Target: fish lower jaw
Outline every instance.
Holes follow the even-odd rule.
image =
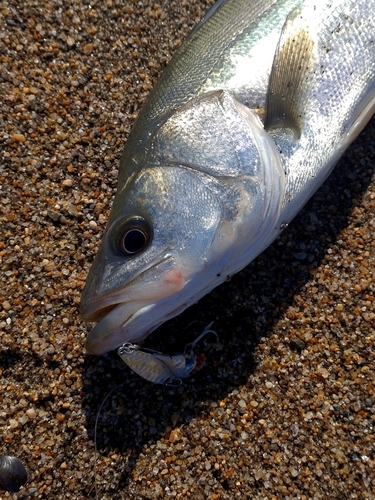
[[[101,355],[120,346],[124,341],[138,342],[147,336],[148,332],[144,333],[146,328],[138,329],[132,328],[132,324],[135,318],[143,311],[147,310],[151,305],[147,302],[128,302],[115,305],[94,327],[88,334],[86,342],[86,348],[89,354]],[[157,327],[155,326],[151,331]]]
[[[84,321],[88,322],[97,323],[99,322],[120,304],[112,304],[114,305],[107,306],[90,311],[89,308],[88,308],[81,310],[81,315],[84,320]]]

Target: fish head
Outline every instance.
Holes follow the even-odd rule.
[[[145,142],[130,141],[133,146],[125,150],[122,162],[134,167],[128,167],[128,176],[120,175],[119,185],[102,243],[88,276],[82,297],[81,308],[83,318],[89,321],[99,321],[88,335],[86,347],[90,353],[101,354],[118,347],[126,341],[139,342],[165,321],[177,315],[245,265],[261,251],[265,237],[273,228],[278,215],[284,186],[284,176],[276,146],[266,133],[259,119],[249,110],[225,92],[213,92],[189,103],[164,117],[156,124]]]

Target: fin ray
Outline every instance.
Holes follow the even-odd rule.
[[[311,87],[309,83],[314,75],[315,59],[314,42],[307,19],[303,15],[300,9],[295,9],[289,16],[284,25],[276,51],[270,77],[267,99],[265,126],[266,131],[273,131],[287,128],[292,130],[296,138],[300,137],[302,131],[304,111],[306,105],[307,95]]]

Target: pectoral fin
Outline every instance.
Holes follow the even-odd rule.
[[[314,77],[315,57],[314,44],[308,20],[300,9],[295,9],[290,15],[285,22],[275,54],[269,82],[266,110],[265,129],[270,132],[286,128],[292,130],[296,138],[300,137],[302,131],[307,101],[307,93],[311,91],[311,81]]]

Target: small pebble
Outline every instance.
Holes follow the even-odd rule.
[[[2,306],[5,312],[6,310],[6,312],[9,311],[11,309],[11,305],[10,302],[6,301],[5,300],[2,304]]]
[[[11,137],[13,141],[20,143],[24,143],[26,140],[25,136],[22,134],[13,134]]]
[[[305,347],[306,346],[305,342],[300,339],[297,337],[293,337],[290,341],[291,347],[292,347],[297,350],[302,351]]]
[[[26,410],[26,412],[27,416],[31,419],[35,419],[37,415],[35,410],[34,408],[30,408]]]

